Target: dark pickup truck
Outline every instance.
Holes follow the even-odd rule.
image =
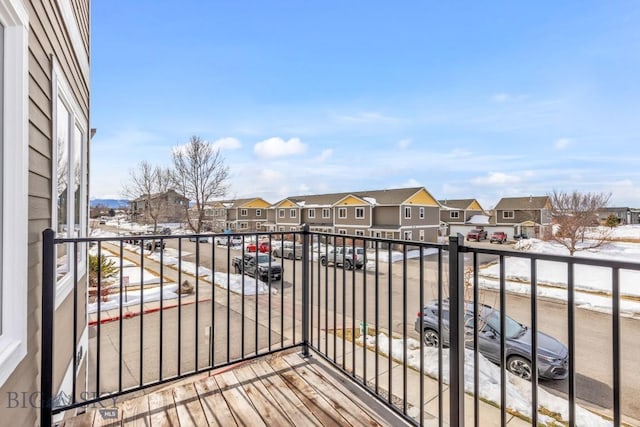
[[[245,254],[243,257],[239,256],[235,256],[232,261],[233,267],[236,274],[245,274],[258,279],[264,282],[274,281],[278,281],[282,279],[283,269],[282,265],[272,259],[270,254],[260,253],[254,253],[250,254]]]

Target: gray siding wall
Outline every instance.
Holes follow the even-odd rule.
[[[368,206],[340,206],[334,208],[335,226],[342,226],[347,225],[364,227],[363,229],[368,228],[371,221],[371,208]],[[364,210],[364,218],[356,218],[356,211],[357,207]],[[339,209],[346,209],[346,218],[339,218]]]
[[[55,57],[79,106],[89,115],[89,76],[84,74],[70,42],[67,38],[67,30],[56,2],[26,1],[26,5],[29,15],[29,50],[28,55],[29,79],[28,83],[29,99],[28,109],[29,113],[29,193],[28,234],[27,238],[28,251],[28,353],[0,390],[0,395],[4,397],[10,391],[31,393],[39,390],[40,366],[40,316],[42,231],[51,226],[52,201],[51,197],[52,119],[52,69],[51,56]],[[70,350],[72,346],[70,328],[72,312],[66,307],[71,296],[62,304],[56,314],[57,325],[68,328],[57,334],[54,341],[58,350],[54,356],[56,375],[54,386],[57,388],[70,360]],[[36,425],[39,409],[29,407],[8,409],[3,407],[0,426]],[[89,0],[75,0],[72,4],[75,15],[86,17],[78,25],[84,33],[85,43],[89,46]],[[78,291],[80,300],[86,297],[85,281]],[[85,318],[84,309],[79,309],[79,318]],[[83,129],[85,135],[89,135],[89,129]]]
[[[496,223],[499,224],[518,224],[525,221],[533,221],[537,223],[541,223],[541,216],[539,210],[514,210],[514,219],[505,219],[503,216],[503,210],[497,210]]]
[[[296,225],[302,223],[300,222],[301,208],[293,208],[287,207],[285,208],[278,208],[274,211],[276,211],[276,223],[284,225]],[[280,217],[279,211],[284,209],[284,217]],[[295,217],[290,216],[293,209],[295,212]]]
[[[442,222],[453,223],[464,223],[465,221],[465,212],[462,210],[444,210],[444,209],[440,211],[440,219]],[[451,212],[458,212],[458,218],[451,218]]]
[[[421,207],[412,205],[404,205],[400,207],[401,211],[401,224],[404,226],[414,226],[435,225],[439,225],[440,216],[440,212],[439,207],[422,207],[424,210],[424,218],[420,219],[419,212]],[[405,218],[405,208],[411,209],[411,218]]]
[[[382,226],[392,225],[399,226],[399,214],[397,206],[376,206],[373,211],[373,223],[375,227],[375,225]]]

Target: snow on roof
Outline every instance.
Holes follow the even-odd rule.
[[[371,197],[363,197],[361,198],[370,204],[375,206],[376,204],[377,206],[377,200],[375,198]]]
[[[485,225],[489,225],[489,219],[490,217],[486,215],[474,215],[466,222],[469,224]]]
[[[229,208],[233,207],[233,203],[222,203],[225,208]]]

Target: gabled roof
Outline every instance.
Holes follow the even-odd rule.
[[[437,200],[443,207],[456,209],[463,210],[483,210],[479,204],[476,199],[447,199],[443,200]]]
[[[422,191],[430,198],[432,197],[424,187],[413,187],[409,188],[403,188],[380,190],[357,191],[351,192],[332,193],[316,195],[303,195],[287,197],[274,205],[274,207],[279,205],[286,200],[296,203],[298,206],[311,207],[330,207],[350,196],[356,197],[371,205],[400,205],[405,203],[409,203],[412,198]],[[437,203],[435,199],[432,200]]]
[[[247,198],[228,200],[219,200],[209,203],[215,207],[236,208],[251,207],[265,208],[270,206],[270,203],[259,197],[253,197],[251,198]]]
[[[516,197],[502,198],[495,208],[495,210],[539,210],[547,208],[550,208],[550,200],[548,196],[530,196],[526,197]]]

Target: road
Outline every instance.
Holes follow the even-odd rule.
[[[420,339],[414,328],[414,321],[420,305],[420,261],[413,259],[404,263],[380,263],[378,277],[371,272],[345,271],[340,268],[322,267],[316,262],[311,263],[312,293],[312,341],[317,344],[321,335],[334,328],[358,326],[365,319],[370,327],[374,327],[377,319],[379,329],[399,335],[405,331],[409,337]],[[575,312],[576,336],[576,392],[580,402],[608,409],[612,408],[612,385],[611,318],[609,314],[577,308]],[[286,320],[296,310],[296,318],[300,319],[302,296],[302,262],[283,260],[285,270],[283,282],[272,284],[278,293],[270,296],[260,296],[257,303],[253,297],[242,299],[233,295],[227,300],[237,312],[242,312],[244,306],[245,317],[255,312],[257,306],[262,314],[262,326],[268,326],[274,312],[272,326],[279,335],[291,336],[291,319],[282,322],[284,329],[280,331],[280,312]],[[640,420],[640,403],[631,397],[640,393],[640,373],[635,357],[640,349],[637,338],[640,334],[638,319],[621,318],[622,412],[626,415]],[[566,303],[554,300],[540,299],[538,305],[538,327],[540,331],[550,334],[566,344],[568,340]],[[226,271],[229,264],[229,256],[239,255],[241,251],[200,243],[200,264],[218,271]],[[422,301],[437,298],[438,286],[437,256],[424,257],[422,275],[424,280]],[[508,294],[506,308],[508,315],[525,324],[530,324],[530,300],[528,296]],[[558,381],[542,381],[540,385],[558,395],[567,395],[568,380]],[[498,308],[498,295],[493,291],[481,292],[480,301]],[[190,252],[184,259],[195,262],[195,243],[184,240],[182,244],[183,251]],[[167,247],[177,247],[176,241],[167,241]],[[215,265],[211,265],[212,253],[215,257]],[[443,288],[443,297],[447,296],[447,290]],[[222,296],[222,305],[227,304]],[[296,335],[300,333],[299,326]]]

